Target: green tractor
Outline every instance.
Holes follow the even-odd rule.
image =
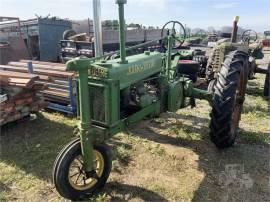
[[[114,135],[124,130],[128,126],[144,119],[153,117],[168,111],[175,112],[179,109],[189,106],[195,106],[195,99],[207,99],[213,107],[211,114],[210,133],[211,139],[218,148],[225,148],[233,145],[236,136],[245,94],[248,71],[247,67],[248,61],[248,56],[247,52],[236,50],[230,52],[220,70],[220,74],[216,83],[215,91],[210,93],[195,86],[200,66],[198,62],[189,60],[183,60],[184,56],[189,54],[187,50],[176,48],[185,41],[182,32],[175,28],[182,23],[175,21],[170,22],[166,27],[172,25],[171,29],[165,28],[160,41],[166,49],[165,53],[155,51],[126,57],[126,51],[140,47],[136,46],[125,49],[125,34],[124,5],[127,0],[115,0],[119,8],[120,59],[105,60],[109,55],[90,59],[83,57],[72,60],[67,63],[67,71],[78,71],[80,114],[80,121],[75,132],[79,137],[63,148],[56,158],[53,169],[53,181],[58,192],[65,198],[72,200],[79,200],[88,198],[99,191],[105,184],[109,176],[112,165],[112,160],[110,151],[104,142]]]
[[[237,24],[240,17],[236,17],[233,28],[231,39],[227,38],[225,39],[221,39],[214,48],[208,60],[205,73],[207,82],[209,83],[208,88],[209,92],[213,92],[216,84],[219,77],[220,72],[225,59],[228,54],[233,51],[238,51],[245,52],[248,56],[248,60],[247,64],[248,70],[247,75],[248,73],[248,79],[254,79],[254,75],[257,73],[266,74],[264,90],[264,95],[269,96],[269,66],[268,70],[264,69],[258,67],[256,63],[256,59],[262,59],[264,56],[262,51],[263,47],[262,44],[257,41],[258,37],[257,33],[253,30],[247,30],[242,33],[240,42],[236,42],[237,32],[238,28]]]

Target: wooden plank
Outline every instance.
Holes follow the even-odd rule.
[[[38,80],[50,82],[54,81],[53,80],[52,78],[48,76],[40,75],[25,73],[13,71],[10,71],[0,70],[0,77],[1,75],[4,76],[12,76],[16,75],[16,78],[32,78],[39,77],[39,79]],[[11,69],[8,66],[6,68],[9,69]],[[2,66],[6,66],[7,65],[0,65]],[[1,70],[1,66],[0,68]],[[5,69],[5,67],[3,68]]]
[[[60,97],[69,98],[69,93],[67,93],[55,90],[56,89],[51,90],[53,89],[50,89],[46,90],[40,92],[46,94]]]
[[[62,104],[67,105],[70,103],[69,98],[60,97],[52,96],[51,96],[47,94],[43,94],[45,100],[49,102],[51,102],[58,103],[62,105]]]
[[[24,75],[26,78],[20,78],[20,74],[19,76],[17,76],[17,72],[12,72],[8,73],[4,72],[0,72],[0,80],[2,85],[13,86],[15,86],[25,88],[30,88],[35,84],[33,83],[39,79],[39,77],[38,76]]]
[[[29,63],[27,62],[32,62],[34,64],[41,64],[54,66],[58,66],[65,67],[66,65],[62,63],[58,63],[48,62],[41,61],[31,60],[26,60],[22,59],[21,61],[20,59],[20,62]]]
[[[37,78],[40,76],[36,75],[27,73],[16,72],[12,71],[8,71],[0,70],[0,76],[10,77],[23,78]],[[1,66],[6,66],[4,65],[0,65]]]
[[[66,71],[66,67],[60,66],[45,65],[43,64],[32,64],[33,68],[36,69],[44,69],[48,70],[59,71],[61,72]],[[8,65],[19,67],[24,67],[28,68],[28,64],[25,62],[9,62]]]
[[[15,86],[19,86],[27,88],[29,88],[33,87],[34,83],[34,79],[20,78],[9,78],[8,83],[8,85]]]
[[[73,78],[75,74],[71,72],[64,72],[48,70],[34,69],[34,74],[50,76],[54,77],[58,77]],[[19,72],[26,73],[28,72],[27,68],[23,67],[18,67],[7,65],[0,65],[0,69],[6,70]]]

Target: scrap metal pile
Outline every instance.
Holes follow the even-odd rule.
[[[13,121],[21,119],[31,114],[31,113],[35,113],[46,107],[48,103],[44,99],[40,92],[42,90],[46,90],[47,86],[38,82],[44,80],[49,80],[49,77],[40,77],[33,74],[13,72],[0,70],[0,81],[1,85],[0,92],[1,96],[0,97],[0,126]]]

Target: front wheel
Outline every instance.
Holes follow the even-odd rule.
[[[79,200],[91,197],[94,194],[100,190],[105,184],[109,176],[111,170],[112,164],[112,160],[111,155],[107,146],[103,145],[94,145],[94,161],[93,163],[96,175],[93,175],[93,177],[88,178],[85,171],[84,166],[83,160],[81,152],[81,146],[80,141],[75,141],[70,144],[63,150],[61,155],[56,159],[55,165],[53,171],[53,180],[56,188],[60,195],[65,198],[72,200]]]
[[[221,69],[216,83],[214,87],[214,93],[212,101],[212,110],[210,114],[211,118],[210,127],[210,136],[213,143],[219,148],[224,148],[232,146],[234,144],[240,120],[242,107],[244,102],[245,95],[248,76],[247,61],[247,56],[244,52],[238,51],[233,51],[227,56]]]

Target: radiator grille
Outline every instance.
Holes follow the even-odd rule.
[[[92,101],[91,112],[91,116],[94,121],[102,122],[105,123],[105,101],[104,92],[104,88],[100,87],[93,86],[91,87],[90,88],[90,98]]]

